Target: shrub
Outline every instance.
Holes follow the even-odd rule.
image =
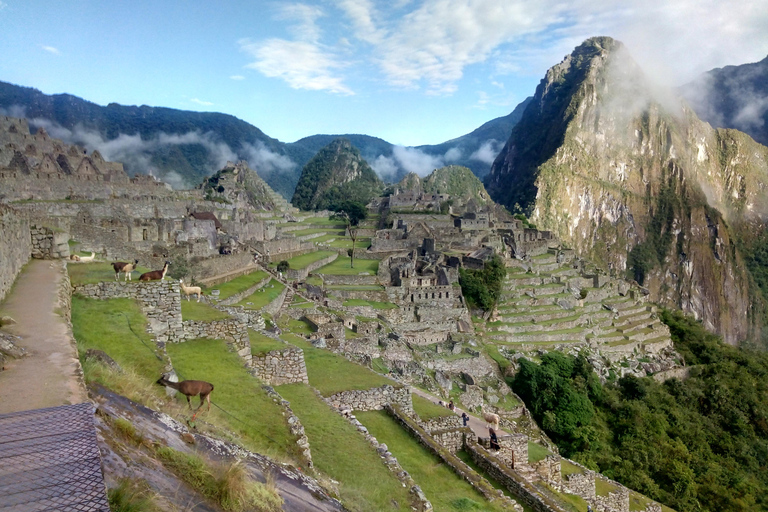
[[[290,267],[290,263],[286,260],[282,260],[277,264],[276,268],[278,272],[283,272],[287,271]]]

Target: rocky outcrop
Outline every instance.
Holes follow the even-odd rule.
[[[768,204],[763,186],[768,176],[768,149],[734,130],[714,130],[668,92],[661,91],[648,82],[621,43],[608,38],[589,39],[547,73],[519,124],[494,164],[486,185],[493,198],[511,208],[529,212],[539,228],[551,230],[565,243],[609,271],[633,278],[649,290],[651,300],[681,309],[703,320],[706,326],[733,344],[747,338],[756,322],[743,313],[751,309],[749,277],[737,248],[733,226],[746,221],[761,222]]]

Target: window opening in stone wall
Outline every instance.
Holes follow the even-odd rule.
[[[145,229],[143,229],[143,240],[145,240],[145,242],[148,238],[148,231],[145,227]]]

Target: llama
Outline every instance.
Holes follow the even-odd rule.
[[[164,280],[170,262],[166,261],[164,265],[162,270],[156,270],[144,273],[140,275],[139,280],[141,281]]]
[[[499,426],[500,418],[497,414],[484,412],[483,417],[487,424],[488,428],[492,428],[495,430],[499,430]]]
[[[81,260],[80,256],[79,256],[75,254],[71,254],[70,256],[70,260],[75,261],[79,261]]]
[[[136,258],[132,263],[126,262],[113,262],[112,265],[115,272],[116,280],[119,280],[119,276],[120,272],[123,272],[125,277],[125,281],[132,280],[132,273],[136,268],[138,264],[138,260]]]
[[[81,256],[79,260],[84,263],[93,262],[95,258],[95,252],[93,252],[92,251],[91,256]]]
[[[201,287],[197,286],[185,286],[182,279],[179,280],[181,289],[186,295],[188,301],[191,294],[197,294],[197,302],[200,302],[200,300],[202,293]]]
[[[200,404],[191,418],[193,421],[207,399],[208,404],[208,411],[210,411],[210,395],[214,388],[213,384],[204,381],[192,380],[186,380],[179,382],[173,382],[167,379],[163,374],[157,382],[157,383],[174,389],[182,393],[186,396],[190,409],[192,409],[190,397],[200,395]]]

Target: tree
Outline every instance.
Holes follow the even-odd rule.
[[[359,202],[346,200],[348,201],[342,201],[333,206],[334,213],[330,216],[330,219],[344,221],[346,225],[346,230],[352,241],[352,247],[349,252],[351,263],[351,268],[354,268],[354,250],[357,237],[358,229],[359,224],[367,218],[367,211],[366,206]]]

